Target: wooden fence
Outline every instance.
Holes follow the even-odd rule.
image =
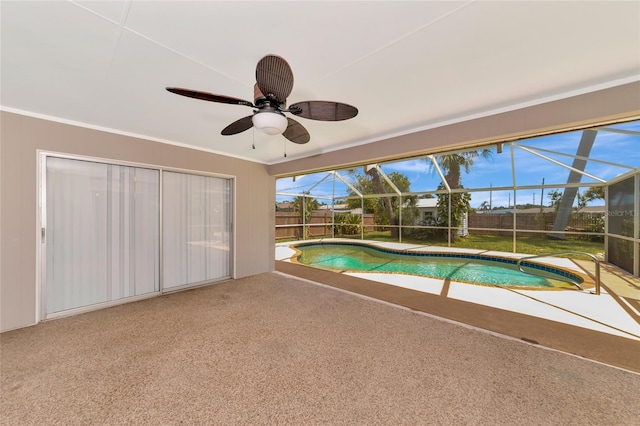
[[[482,235],[511,235],[513,231],[513,221],[514,217],[512,213],[499,214],[485,213],[468,213],[468,225],[471,234]],[[516,222],[516,229],[519,236],[530,236],[539,235],[539,233],[526,231],[543,231],[548,232],[552,230],[555,219],[555,213],[517,213]],[[276,240],[287,239],[301,239],[303,235],[302,220],[298,212],[276,212]],[[569,232],[603,232],[604,213],[573,213],[565,230]],[[310,220],[310,226],[308,226],[308,237],[313,238],[328,237],[332,236],[332,216],[330,211],[325,212],[314,212]],[[374,214],[364,214],[365,233],[376,230]]]
[[[477,228],[469,230],[471,234],[484,235],[490,234],[497,235],[512,235],[514,215],[511,213],[500,214],[482,213],[469,213],[468,218],[469,228]],[[543,231],[547,232],[552,230],[555,219],[555,212],[547,213],[516,213],[516,229],[519,236],[532,236],[537,234],[534,232],[525,232],[530,230]],[[569,220],[565,231],[570,232],[604,232],[604,213],[573,213]],[[504,229],[504,231],[495,231],[489,229]],[[478,228],[488,228],[487,230],[477,229]]]
[[[299,212],[279,212],[277,211],[275,215],[276,229],[275,236],[276,240],[294,238],[298,239],[302,238],[303,232],[302,219]],[[308,224],[308,236],[311,238],[328,237],[332,236],[332,216],[330,211],[325,212],[314,212]],[[364,214],[365,233],[375,230],[375,214]]]

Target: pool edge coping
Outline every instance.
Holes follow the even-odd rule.
[[[303,245],[338,244],[362,246],[385,252],[419,257],[423,255],[428,257],[440,255],[444,257],[452,253],[438,246],[438,251],[424,251],[419,248],[432,246],[421,246],[413,244],[409,249],[383,247],[381,242],[371,240],[355,241],[347,239],[308,240],[284,244],[295,252],[288,260],[292,263],[312,268],[341,274],[346,273],[359,273],[366,274],[372,272],[366,271],[329,269],[306,264],[299,262],[298,258],[302,252],[296,246]],[[595,279],[579,265],[574,263],[579,270],[570,270],[564,267],[537,262],[529,261],[526,263],[563,272],[558,275],[566,275],[580,278],[583,290],[578,289],[575,285],[568,282],[569,287],[541,287],[517,285],[505,285],[457,280],[451,282],[478,286],[521,290],[546,291],[562,291],[567,290],[588,292],[595,287]],[[495,258],[506,259],[505,263],[516,264],[518,259],[530,256],[525,254],[491,251],[483,251],[475,249],[478,253],[469,253],[459,254],[463,258],[474,258],[479,260],[501,262]],[[448,280],[448,278],[421,275],[402,272],[374,271],[378,274],[404,275],[439,280]],[[482,254],[486,252],[504,254],[503,256]],[[445,248],[449,250],[456,250],[451,248]]]

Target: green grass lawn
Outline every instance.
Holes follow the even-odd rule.
[[[535,255],[536,254],[551,253],[570,250],[584,252],[596,255],[604,252],[604,243],[573,239],[569,240],[560,240],[547,238],[546,236],[540,236],[536,237],[518,237],[516,244],[516,252]],[[463,238],[457,238],[451,247],[498,251],[507,252],[513,252],[513,239],[511,236],[477,235],[471,234]],[[365,239],[380,241],[394,242],[399,240],[391,237],[390,232],[371,232],[364,235]],[[431,240],[422,240],[407,238],[403,238],[402,243],[425,245],[447,246],[447,241]],[[349,238],[359,239],[359,236],[349,236]]]

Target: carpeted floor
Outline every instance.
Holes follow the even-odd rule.
[[[1,389],[0,417],[3,425],[94,424],[366,424],[485,424],[489,425],[592,424],[636,425],[640,416],[640,375],[448,322],[277,273],[269,273],[52,321],[0,335]]]

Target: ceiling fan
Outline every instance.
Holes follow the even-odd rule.
[[[203,100],[222,103],[248,106],[254,109],[253,114],[235,121],[222,130],[221,135],[232,135],[240,133],[253,127],[266,134],[273,135],[281,134],[290,141],[299,144],[304,144],[310,141],[310,136],[308,132],[300,123],[284,114],[288,113],[309,119],[323,121],[338,121],[345,120],[355,117],[358,113],[357,108],[347,104],[330,101],[305,101],[296,103],[286,108],[286,99],[292,91],[294,78],[290,67],[286,60],[279,56],[273,55],[267,55],[258,62],[256,69],[256,83],[254,87],[254,103],[244,100],[232,97],[187,89],[171,87],[165,88],[170,92],[180,95]]]

